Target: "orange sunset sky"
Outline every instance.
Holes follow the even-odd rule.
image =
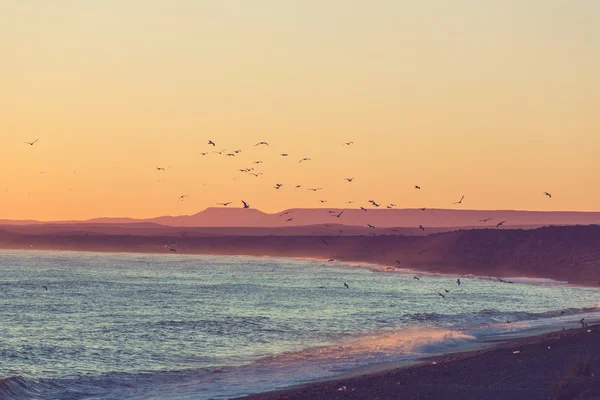
[[[600,210],[600,2],[596,0],[463,0],[443,1],[190,0],[66,1],[7,0],[0,2],[0,218],[52,220],[115,216],[145,217],[194,213],[219,202],[247,200],[252,207],[271,212],[293,207],[331,207],[342,207],[352,199],[357,207],[371,199],[404,207],[450,208],[464,193],[464,209]],[[243,150],[234,157],[198,154],[212,149],[207,140],[216,141],[218,150]],[[265,174],[257,178],[238,171],[247,166]],[[305,187],[324,187],[322,192],[308,192]],[[258,141],[268,141],[271,147],[254,147]],[[180,203],[176,199],[183,194],[191,196]],[[40,138],[33,147],[23,143]],[[272,189],[276,182],[285,185],[279,190]],[[313,161],[298,164],[304,156]]]

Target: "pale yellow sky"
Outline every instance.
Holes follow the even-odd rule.
[[[363,206],[369,198],[403,207],[450,208],[464,193],[466,209],[600,210],[599,158],[600,140],[600,2],[593,0],[569,1],[547,0],[347,1],[217,0],[63,1],[6,0],[0,3],[0,187],[0,218],[53,220],[113,216],[148,217],[169,214],[193,213],[218,202],[247,200],[252,206],[268,212],[291,207],[320,207],[323,198],[330,207],[341,207],[350,199]],[[200,156],[212,138],[220,149],[243,150],[236,157]],[[252,166],[265,174],[257,179],[237,170]],[[295,184],[326,189],[318,193],[292,189]],[[253,146],[262,139],[272,144],[267,149]],[[175,201],[181,193],[192,196],[183,202]],[[309,163],[297,164],[301,157],[312,157]],[[275,183],[285,184],[279,192],[272,188]],[[553,193],[551,201],[542,194],[545,190]],[[166,172],[156,171],[155,166],[169,167]],[[40,139],[31,147],[22,142]],[[356,177],[350,185],[344,177]]]

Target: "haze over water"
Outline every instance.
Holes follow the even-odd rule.
[[[580,318],[597,316],[600,293],[592,288],[525,284],[504,284],[487,279],[461,277],[462,286],[457,287],[454,277],[421,275],[419,282],[411,274],[375,272],[367,269],[312,261],[240,257],[4,251],[0,252],[0,377],[14,377],[0,383],[0,398],[63,399],[223,399],[337,375],[356,367],[384,362],[409,360],[496,335],[509,334],[548,324],[570,326]],[[445,300],[436,293],[445,293]]]

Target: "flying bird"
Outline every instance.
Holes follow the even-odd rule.
[[[200,155],[205,156],[209,154],[208,152],[204,152],[200,153]]]
[[[315,192],[319,190],[321,190],[324,188],[311,188],[307,189],[307,190]]]
[[[415,276],[414,278],[413,276],[413,279],[418,280],[420,280],[419,277]]]
[[[332,259],[329,259],[328,262],[333,262],[336,260]]]
[[[490,217],[490,218],[483,219],[478,221],[479,222],[486,222],[492,219],[494,219]]]
[[[369,201],[372,205],[376,207],[380,207],[380,204],[377,203],[373,200],[369,200]]]
[[[396,263],[399,265],[401,265],[401,261],[397,260],[396,259]]]
[[[270,145],[266,142],[262,141],[258,143],[255,145],[255,147],[261,145],[265,145],[269,146]]]
[[[421,211],[425,211],[427,209],[425,208],[420,208]]]
[[[257,161],[253,162],[253,164],[260,164],[264,162],[262,161]]]
[[[290,222],[295,218],[290,218],[286,220],[286,222]]]
[[[346,204],[352,204],[355,202],[353,201],[350,201],[346,202]]]
[[[446,289],[444,289],[446,293],[449,293],[450,291]]]
[[[446,298],[445,297],[442,293],[438,292],[438,295],[442,297],[442,298]]]
[[[455,204],[462,204],[462,202],[465,196],[463,195],[459,201],[452,203]]]
[[[348,284],[344,282],[344,284],[345,288],[349,288],[349,286],[347,285]]]
[[[365,212],[367,212],[367,209],[361,206],[360,209]]]
[[[326,200],[320,200],[321,203],[325,203],[328,201]]]
[[[327,246],[328,246],[328,242],[323,238],[320,239],[320,240],[322,244],[326,245]]]
[[[419,228],[423,231],[425,231],[425,228],[421,225],[419,225]]]
[[[341,211],[339,214],[335,215],[332,216],[339,218],[341,217],[341,216],[344,212],[345,211]]]
[[[367,224],[368,227],[372,229],[375,229],[376,227],[370,224]]]
[[[296,185],[295,188],[301,188],[301,185]]]
[[[351,141],[349,142],[344,143],[344,145],[349,146],[353,144],[354,142]]]
[[[233,157],[236,155],[233,153],[229,153],[225,155],[229,157]]]
[[[257,177],[261,175],[263,175],[263,173],[251,173],[250,175]]]
[[[209,140],[208,143],[208,145],[216,146],[215,143],[211,140]]]
[[[156,167],[157,170],[160,171],[165,171],[165,168],[160,167]]]
[[[279,216],[281,217],[291,213],[293,213],[293,211],[287,211],[285,212],[280,215]]]
[[[552,198],[552,195],[550,193],[546,192],[544,192],[544,195],[549,196],[547,197]]]
[[[217,151],[212,152],[216,154],[222,155],[222,154],[226,149],[221,150],[223,151],[217,152],[219,151]]]
[[[308,158],[304,158],[300,160],[299,163],[303,162],[304,161],[309,161],[312,159]]]
[[[47,286],[42,286],[42,288],[44,288],[47,292],[48,290]]]
[[[345,180],[351,183],[355,178],[353,177],[351,178],[345,178]]]
[[[245,201],[241,200],[241,201],[243,204],[243,208],[246,209],[250,208],[249,206]]]
[[[230,203],[231,205],[231,202],[227,202],[225,203],[216,203],[219,205],[225,206],[225,207],[229,205]]]
[[[273,187],[276,189],[280,189],[283,185],[278,183]]]
[[[286,157],[289,155],[286,153],[282,153],[281,156]]]
[[[234,150],[234,153],[237,154],[242,152],[242,150]]]
[[[33,146],[39,139],[34,140],[36,141],[30,142],[25,141],[24,143],[29,144],[27,145]]]
[[[180,201],[184,201],[182,200],[188,197],[191,197],[187,195],[181,195],[180,197],[179,195],[178,202]]]
[[[506,221],[503,221],[499,222],[496,226],[496,228],[498,228],[503,225]]]
[[[415,189],[419,189],[420,191],[421,187],[417,185],[416,185],[415,184]]]

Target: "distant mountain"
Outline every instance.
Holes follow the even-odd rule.
[[[461,210],[439,209],[377,209],[371,208],[366,211],[358,209],[292,209],[273,214],[268,214],[255,209],[227,208],[209,208],[196,214],[180,216],[165,216],[147,219],[119,218],[97,218],[85,221],[70,221],[52,222],[52,224],[105,224],[120,225],[150,223],[173,227],[185,227],[244,228],[253,227],[260,228],[293,227],[329,224],[336,224],[350,226],[365,226],[369,224],[379,228],[404,227],[408,228],[429,227],[443,228],[456,227],[494,227],[499,221],[506,221],[504,227],[536,227],[550,225],[579,225],[600,224],[600,212],[528,211],[494,210]],[[24,225],[39,224],[39,221],[18,221],[0,220],[0,225]],[[339,218],[335,216],[344,211]]]

